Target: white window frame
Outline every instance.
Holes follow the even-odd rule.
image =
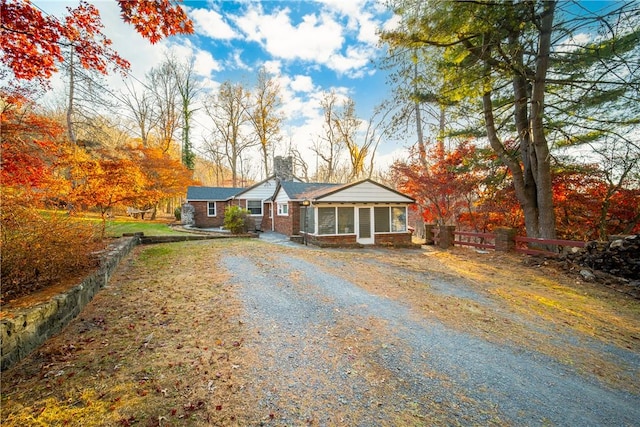
[[[207,216],[210,217],[216,217],[217,215],[217,209],[216,202],[214,201],[208,201],[207,204]],[[211,210],[210,208],[212,204],[213,206],[213,215],[211,214]]]
[[[288,208],[289,206],[287,202],[278,202],[277,205],[277,215],[280,216],[287,216],[289,215]]]
[[[376,234],[394,234],[403,233],[407,232],[408,228],[407,217],[407,207],[399,205],[392,205],[388,206],[380,206],[375,208],[382,208],[388,211],[388,225],[389,231],[375,231]],[[393,210],[397,208],[404,211],[404,223],[403,221],[404,229],[402,230],[398,230],[394,229],[394,223]],[[375,222],[375,216],[374,219]]]
[[[250,214],[250,216],[263,216],[264,211],[263,213],[264,208],[263,204],[264,204],[262,200],[256,199],[247,199],[246,202],[246,209],[249,210],[249,202],[258,202],[260,205],[260,212],[259,214],[253,213]]]
[[[407,232],[408,228],[407,219],[407,207],[405,206],[390,206],[390,229],[392,233],[402,233]],[[394,209],[399,209],[403,210],[403,214],[401,215],[405,218],[404,219],[402,223],[403,225],[403,229],[399,230],[394,230],[394,217],[393,213]]]

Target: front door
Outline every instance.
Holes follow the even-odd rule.
[[[372,229],[373,222],[371,216],[372,218],[372,208],[368,207],[363,208],[358,208],[358,227],[357,242],[361,244],[374,244],[374,235]]]

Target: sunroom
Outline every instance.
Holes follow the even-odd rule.
[[[407,224],[407,210],[413,199],[387,187],[369,180],[301,195],[303,199],[299,200],[300,210],[300,233],[304,238],[305,242],[323,246],[398,245],[411,245],[411,236]]]

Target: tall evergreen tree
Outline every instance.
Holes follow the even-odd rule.
[[[393,3],[394,10],[402,18],[398,29],[381,35],[392,51],[410,48],[415,50],[436,49],[437,55],[417,55],[442,78],[435,88],[440,102],[470,100],[478,103],[488,143],[510,170],[516,195],[524,213],[527,235],[534,237],[555,238],[555,220],[551,183],[552,149],[562,144],[573,144],[593,139],[604,141],[607,134],[617,133],[629,143],[634,143],[629,135],[637,134],[638,117],[639,51],[639,6],[637,2],[619,3],[599,12],[588,12],[580,2],[557,2],[553,1],[461,2],[399,0]],[[589,43],[578,43],[579,34],[591,34]]]

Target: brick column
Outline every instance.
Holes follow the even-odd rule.
[[[440,225],[439,228],[439,248],[446,249],[454,245],[454,236],[455,226],[444,226]]]
[[[515,246],[515,242],[516,230],[512,228],[506,227],[499,227],[495,229],[496,238],[495,239],[495,250],[498,251],[508,252],[514,250]]]

